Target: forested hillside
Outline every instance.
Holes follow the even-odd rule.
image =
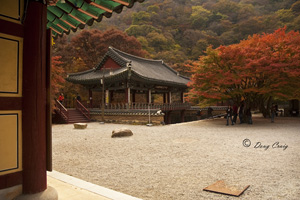
[[[146,0],[142,3],[136,3],[133,8],[125,10],[119,14],[115,13],[108,20],[104,17],[101,23],[94,23],[92,27],[87,27],[83,30],[79,30],[75,33],[58,38],[54,41],[53,56],[61,56],[60,61],[62,61],[61,67],[68,73],[81,71],[95,67],[101,60],[108,47],[111,46],[135,55],[156,59],[162,59],[172,67],[177,70],[182,74],[190,76],[186,64],[194,61],[204,54],[207,47],[211,45],[214,49],[222,45],[228,45],[241,42],[240,40],[247,39],[249,35],[257,33],[271,33],[280,28],[287,26],[287,32],[293,30],[300,31],[300,0],[189,0]],[[63,87],[65,92],[76,93],[76,88],[72,85],[66,82]]]
[[[158,0],[147,0],[141,4],[136,4],[134,8],[125,11],[118,15],[116,14],[98,24],[94,24],[93,28],[104,30],[112,26],[126,32],[129,36],[134,36],[141,42],[143,49],[149,52],[149,57],[156,59],[162,59],[179,70],[187,60],[196,60],[199,56],[204,54],[204,51],[210,44],[215,48],[221,45],[227,45],[237,43],[241,40],[256,33],[270,33],[279,28],[287,26],[287,31],[294,30],[300,30],[300,1],[292,0],[166,0],[162,1]]]

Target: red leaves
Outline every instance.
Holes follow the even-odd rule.
[[[85,69],[81,69],[80,71],[86,70],[95,67],[101,60],[104,55],[107,51],[109,46],[114,47],[122,51],[138,56],[145,56],[146,52],[142,50],[142,46],[138,40],[132,36],[129,36],[121,31],[116,29],[110,29],[104,32],[94,29],[92,30],[85,30],[81,31],[78,35],[74,36],[71,41],[68,45],[72,46],[75,53],[76,58],[81,58],[85,65]]]
[[[60,61],[61,57],[62,56],[54,56],[52,57],[51,74],[51,92],[52,100],[56,98],[54,97],[57,97],[58,93],[60,93],[60,89],[64,86],[61,85],[65,82],[64,76],[63,78],[65,72],[63,68],[62,67],[63,62]],[[53,102],[52,105],[54,105]]]
[[[299,32],[292,31],[286,34],[286,28],[276,30],[273,34],[254,35],[242,41],[238,44],[227,46],[222,46],[214,50],[210,48],[207,51],[207,56],[200,57],[198,61],[194,62],[191,66],[191,70],[195,73],[192,77],[192,82],[188,85],[195,89],[190,91],[190,96],[194,92],[199,92],[199,100],[225,98],[229,96],[232,98],[236,98],[238,94],[246,97],[255,95],[276,96],[279,98],[292,98],[294,93],[299,93],[300,83],[300,37]],[[219,93],[211,90],[216,87],[220,88]]]

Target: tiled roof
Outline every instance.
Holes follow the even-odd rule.
[[[68,33],[72,30],[74,33],[78,27],[82,29],[86,25],[91,26],[95,19],[98,23],[102,20],[103,16],[107,17],[111,17],[113,12],[121,13],[124,6],[131,8],[135,2],[142,2],[145,0],[57,0],[49,0],[49,4],[47,8],[47,28],[52,30],[52,33],[54,37]]]
[[[69,74],[67,80],[74,83],[83,84],[95,84],[100,83],[100,81],[103,77],[103,73],[104,71],[105,82],[114,82],[123,80],[129,77],[133,80],[145,83],[179,87],[186,88],[187,84],[190,80],[189,78],[181,75],[170,67],[165,63],[161,60],[151,60],[131,55],[114,48],[110,47],[102,60],[96,68],[94,69],[78,73]],[[120,65],[121,68],[114,70],[103,70],[103,66],[108,58],[110,58]],[[108,68],[110,66],[105,66]]]

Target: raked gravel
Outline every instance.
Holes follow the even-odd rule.
[[[279,117],[275,119],[275,123],[271,123],[269,119],[265,119],[259,116],[254,116],[253,125],[243,124],[237,124],[233,126],[225,126],[225,119],[205,120],[179,124],[149,127],[137,125],[89,123],[87,128],[82,130],[74,128],[73,124],[65,125],[53,125],[53,166],[54,170],[88,181],[92,183],[146,200],[201,200],[214,199],[218,200],[227,199],[275,200],[279,199],[288,200],[300,200],[300,118],[287,118]],[[229,184],[238,187],[250,186],[239,198],[220,194],[203,191],[204,188],[219,180],[223,180]],[[111,138],[112,130],[125,127],[132,130],[134,136],[122,138]],[[244,147],[242,142],[247,138],[251,141],[250,147]],[[259,146],[259,141],[261,148],[254,148]],[[245,145],[250,144],[248,140]]]

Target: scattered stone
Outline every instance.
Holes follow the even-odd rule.
[[[121,137],[132,136],[133,134],[131,130],[127,128],[122,128],[120,129],[116,129],[112,131],[112,136],[111,136],[112,138],[117,137]]]
[[[87,127],[87,123],[74,123],[74,128],[77,129],[85,129]]]

